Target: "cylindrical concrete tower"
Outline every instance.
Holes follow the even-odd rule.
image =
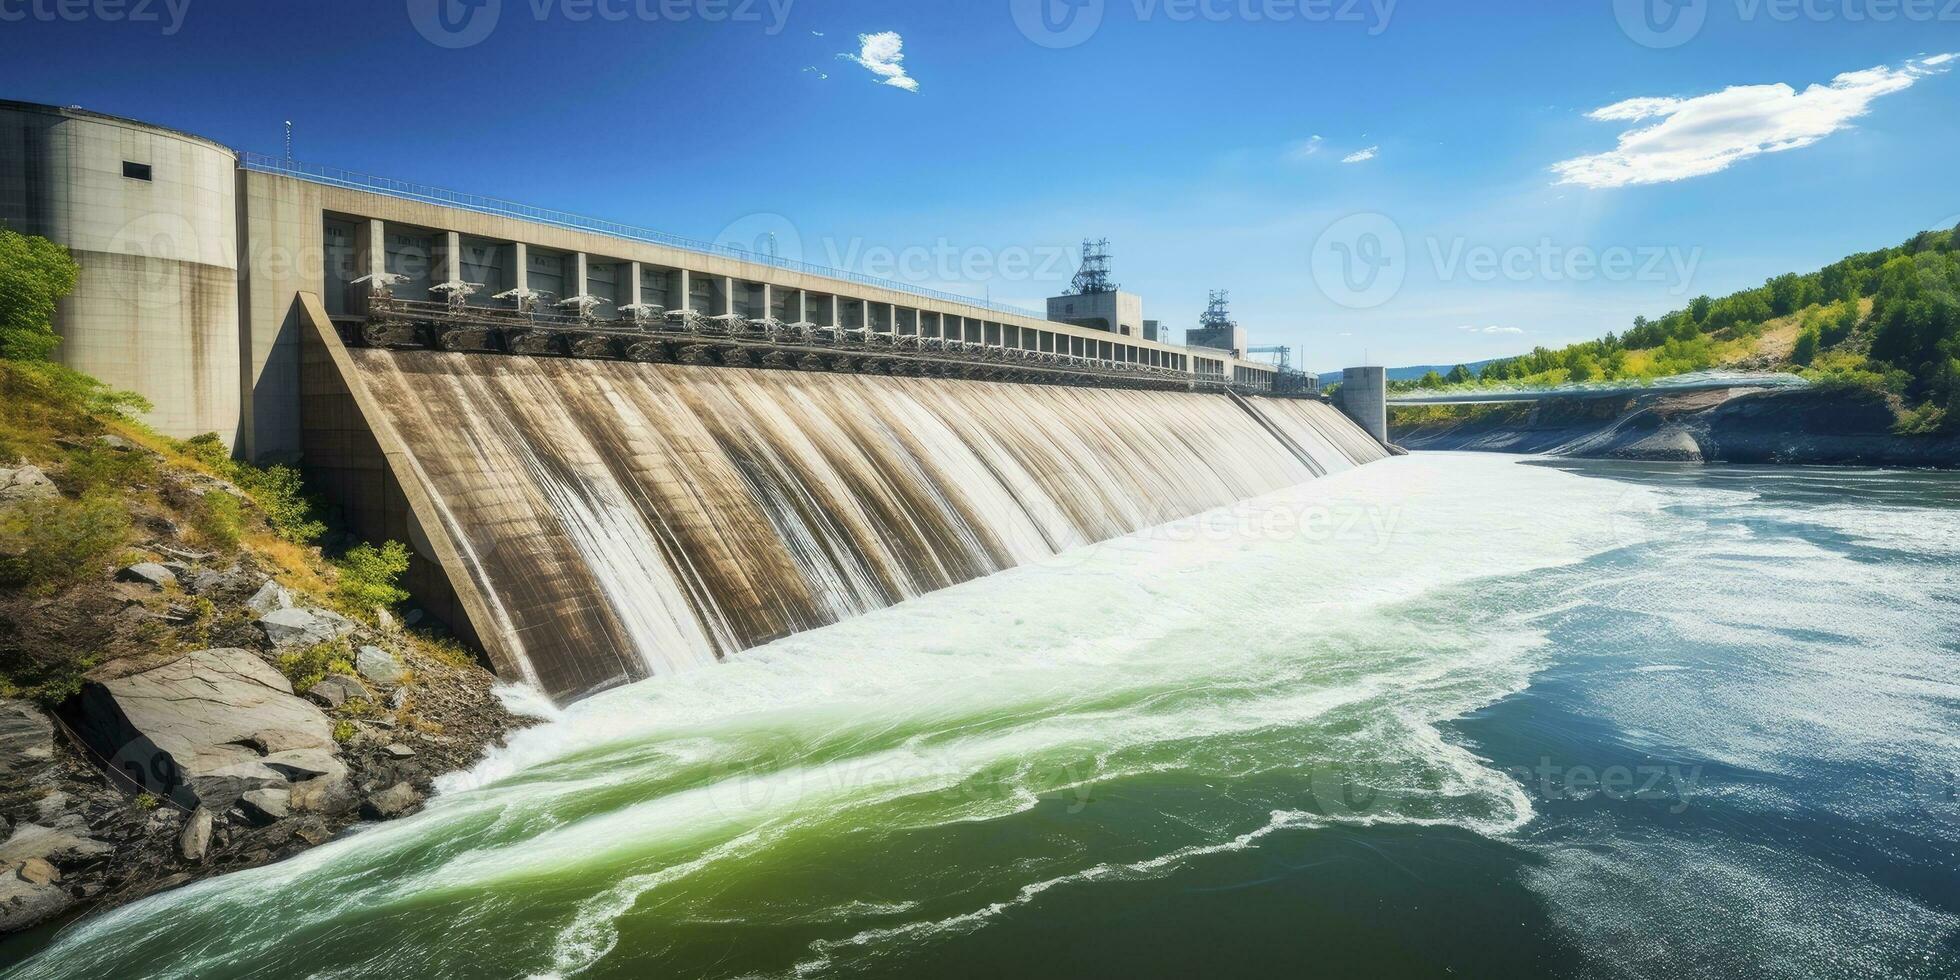
[[[183,437],[215,431],[230,445],[240,420],[240,392],[235,154],[218,143],[164,128],[75,109],[0,101],[0,221],[16,231],[43,236],[69,248],[81,268],[76,289],[58,305],[55,326],[62,339],[56,355],[63,364],[117,387],[142,393],[158,407],[147,421],[168,436]]]

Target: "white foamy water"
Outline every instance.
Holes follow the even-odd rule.
[[[373,427],[395,434],[428,530],[457,553],[446,572],[492,661],[563,702],[640,678],[681,672],[800,630],[815,628],[971,579],[1381,459],[1387,451],[1328,404],[1311,401],[863,375],[357,349],[346,382],[365,393]]]

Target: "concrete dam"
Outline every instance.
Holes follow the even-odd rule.
[[[406,584],[420,606],[485,652],[499,672],[564,701],[686,667],[1025,563],[1307,481],[1386,456],[1379,367],[1350,372],[1338,410],[1293,373],[1245,357],[1243,331],[1229,331],[1231,347],[1173,345],[1134,294],[1080,287],[1040,313],[595,219],[243,153],[179,131],[79,110],[0,101],[0,222],[70,247],[82,272],[55,317],[64,364],[149,398],[151,425],[179,439],[215,430],[244,460],[297,463],[358,538],[409,542],[414,556]]]
[[[1299,399],[413,350],[345,346],[330,324],[316,322],[304,356],[306,467],[372,536],[410,539],[435,562],[418,562],[416,594],[488,652],[503,675],[528,681],[560,700],[697,665],[784,636],[994,572],[1380,459],[1387,451],[1324,401]]]

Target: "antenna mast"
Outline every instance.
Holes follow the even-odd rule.
[[[1209,294],[1209,301],[1206,310],[1200,315],[1200,329],[1227,329],[1237,325],[1230,317],[1228,309],[1228,290],[1211,290]]]
[[[1110,280],[1109,259],[1109,240],[1104,238],[1096,240],[1084,240],[1082,247],[1082,259],[1081,264],[1071,283],[1071,295],[1086,295],[1116,292],[1120,287]]]

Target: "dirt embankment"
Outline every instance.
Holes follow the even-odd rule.
[[[1857,388],[1807,388],[1790,390],[1729,389],[1668,395],[1565,396],[1450,413],[1391,414],[1391,440],[1408,449],[1490,451],[1577,457],[1698,462],[1852,465],[1952,468],[1960,465],[1960,437],[1895,434],[1896,411],[1884,395]]]

